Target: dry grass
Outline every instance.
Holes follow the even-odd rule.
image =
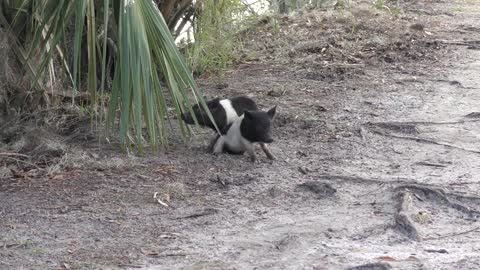
[[[14,82],[14,73],[12,68],[10,65],[10,52],[11,52],[9,44],[6,37],[6,33],[0,28],[0,59],[3,59],[0,62],[0,108],[6,111],[0,111],[0,123],[3,123],[2,119],[3,115],[7,113],[8,98],[8,94],[7,90],[9,84]]]
[[[361,1],[342,11],[300,10],[291,15],[274,18],[254,35],[246,48],[258,51],[259,61],[286,64],[295,61],[324,66],[332,63],[363,64],[375,63],[379,61],[389,63],[405,58],[415,60],[425,57],[425,53],[432,49],[427,47],[429,38],[428,29],[418,29],[411,27],[414,22],[419,23],[414,17],[400,13],[396,13],[391,10],[380,10],[372,8],[371,2]]]

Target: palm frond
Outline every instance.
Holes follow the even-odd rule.
[[[33,1],[25,0],[21,6],[33,5],[34,12],[31,20],[35,27],[31,40],[32,45],[26,57],[26,60],[34,55],[42,55],[36,74],[34,74],[35,80],[41,81],[45,72],[49,69],[53,75],[52,61],[55,51],[62,52],[60,41],[64,38],[66,25],[74,21],[73,46],[72,69],[67,68],[67,58],[61,55],[60,60],[65,65],[71,81],[76,92],[80,90],[83,73],[81,59],[81,54],[86,51],[88,58],[86,79],[93,111],[96,115],[103,113],[103,110],[97,110],[100,101],[97,89],[105,90],[108,23],[109,10],[113,10],[118,34],[113,83],[106,118],[105,117],[107,130],[115,130],[117,118],[120,141],[126,148],[133,142],[141,152],[144,141],[143,129],[147,131],[150,146],[155,149],[161,144],[167,144],[168,132],[167,123],[171,120],[167,106],[173,106],[180,130],[184,138],[190,134],[190,130],[180,118],[181,113],[192,108],[188,97],[192,95],[207,112],[207,107],[192,76],[175,44],[169,29],[156,5],[150,1],[136,1],[128,0],[114,1],[104,0],[103,23],[103,38],[98,37],[97,20],[94,0],[45,0]],[[97,83],[98,62],[101,47],[101,77],[100,88]],[[81,47],[85,32],[87,49]],[[166,87],[162,87],[160,78],[166,83]],[[209,117],[213,119],[209,112]]]
[[[207,108],[205,102],[201,96],[194,80],[175,44],[166,24],[156,6],[150,1],[130,1],[126,0],[122,2],[119,18],[119,55],[114,85],[120,88],[112,92],[108,120],[112,121],[116,118],[111,115],[117,111],[111,107],[120,104],[120,139],[124,146],[129,145],[128,136],[131,125],[135,133],[135,139],[137,146],[142,147],[142,123],[145,122],[151,145],[155,149],[158,145],[158,138],[159,134],[162,143],[166,142],[165,122],[164,118],[168,116],[165,99],[165,94],[158,80],[158,76],[151,76],[158,73],[163,74],[177,119],[180,119],[180,114],[186,110],[186,106],[190,107],[187,90],[191,90],[193,94],[201,105]],[[189,129],[182,121],[178,121],[183,136],[189,136]],[[113,128],[113,122],[109,122],[109,126]]]

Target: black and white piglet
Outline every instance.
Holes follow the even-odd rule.
[[[218,98],[208,101],[206,104],[210,111],[217,126],[222,133],[222,134],[226,134],[231,127],[231,125],[243,115],[245,111],[256,112],[258,111],[257,103],[249,98],[244,96],[240,96],[229,99],[222,99]],[[204,109],[197,104],[192,107],[192,110],[196,117],[199,125],[208,127],[214,130],[216,130],[212,122],[208,117]],[[182,119],[188,124],[194,124],[194,119],[190,112],[186,112],[182,114]],[[269,159],[275,159],[269,151],[264,143],[259,143]],[[211,142],[208,149],[211,153],[215,144],[221,136],[217,134],[215,138]],[[223,149],[228,152],[228,148]],[[241,154],[242,154],[246,151],[244,150]]]
[[[257,104],[250,98],[244,96],[240,96],[229,99],[224,99],[216,98],[205,103],[206,104],[211,113],[216,124],[220,131],[224,130],[228,125],[232,123],[242,115],[246,110],[253,111],[257,111],[258,109]],[[214,130],[216,130],[212,122],[203,108],[197,104],[192,107],[193,114],[194,113],[199,125],[208,127]],[[194,119],[190,112],[186,112],[182,114],[182,119],[188,124],[194,124]]]
[[[276,106],[267,112],[261,111],[248,111],[248,110],[231,124],[227,126],[220,137],[216,140],[213,151],[216,153],[226,152],[234,154],[242,154],[246,151],[250,157],[252,162],[256,161],[255,151],[254,153],[253,143],[259,142],[268,159],[275,159],[265,144],[273,142],[271,127],[271,123],[276,111]]]
[[[250,98],[244,96],[240,96],[229,99],[224,99],[216,98],[206,102],[206,104],[211,113],[214,120],[220,132],[226,130],[226,127],[231,124],[243,114],[245,110],[257,111],[258,109],[257,104]],[[206,111],[200,106],[197,104],[192,107],[192,110],[197,120],[199,125],[211,128],[211,129],[216,130],[214,125],[208,116]],[[182,119],[188,124],[194,124],[194,119],[190,112],[186,112],[182,114]],[[220,135],[217,134],[211,141],[207,148],[209,152],[213,152],[213,147]]]

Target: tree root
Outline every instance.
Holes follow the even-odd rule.
[[[421,240],[430,240],[435,238],[422,238],[414,224],[413,220],[410,217],[410,210],[412,207],[414,195],[420,201],[428,200],[435,201],[444,204],[466,215],[466,219],[477,220],[480,218],[480,212],[472,209],[451,199],[450,197],[459,198],[463,198],[460,195],[448,194],[443,190],[439,188],[432,188],[420,185],[404,185],[394,188],[398,192],[397,196],[398,204],[395,219],[396,228],[412,240],[420,241]]]
[[[387,130],[396,132],[404,134],[418,134],[417,125],[419,124],[412,122],[379,122],[375,123],[367,123],[365,126],[370,130],[373,132],[381,132],[381,130]]]
[[[469,195],[463,195],[452,193],[448,193],[438,186],[426,186],[415,181],[403,178],[391,181],[379,179],[370,179],[354,176],[332,175],[319,175],[317,177],[327,180],[331,180],[372,185],[392,186],[397,203],[396,211],[394,219],[396,228],[412,240],[419,241],[423,240],[414,222],[411,217],[414,197],[420,201],[434,201],[454,209],[464,214],[464,218],[468,220],[480,220],[480,212],[461,203],[462,201],[480,204],[480,197]]]
[[[417,229],[414,224],[413,220],[409,216],[409,209],[411,209],[412,202],[413,200],[411,192],[400,192],[397,197],[398,201],[397,212],[395,216],[395,225],[397,229],[403,233],[408,237],[413,240],[420,241],[421,239]]]
[[[417,182],[417,181],[405,178],[398,178],[395,180],[378,179],[374,178],[368,179],[370,178],[364,178],[356,176],[337,175],[323,174],[321,175],[316,175],[316,177],[323,179],[333,179],[337,181],[368,184],[370,185],[374,184],[398,186],[399,185],[421,185],[421,183]]]
[[[410,136],[403,136],[391,134],[387,132],[383,131],[378,128],[373,127],[373,128],[368,129],[372,132],[376,134],[388,137],[399,139],[417,141],[415,142],[430,144],[436,145],[440,145],[446,147],[461,150],[467,152],[478,154],[480,154],[480,151],[461,147],[447,143],[443,142],[441,142],[429,139],[421,138]]]
[[[413,191],[417,197],[421,200],[425,199],[438,201],[466,215],[466,218],[472,220],[480,220],[480,212],[472,209],[456,201],[456,200],[461,199],[466,197],[454,194],[448,194],[441,189],[437,188],[432,188],[424,186],[418,185],[404,185],[396,188],[397,190],[401,189],[403,190],[407,189]],[[467,198],[470,199],[474,198],[471,196]],[[454,199],[449,198],[453,197]]]
[[[448,121],[443,122],[425,121],[414,121],[396,122],[392,121],[382,122],[369,122],[365,124],[364,125],[368,127],[379,127],[381,128],[387,126],[404,126],[409,125],[413,126],[422,125],[451,125],[468,123],[475,122],[479,122],[480,120],[479,118],[478,120],[477,112],[472,112],[472,113],[465,115],[466,120]]]
[[[453,233],[437,237],[432,237],[424,238],[424,240],[435,240],[442,239],[444,238],[457,236],[467,234],[473,232],[480,231],[480,226],[479,228],[478,226],[474,228],[469,230],[456,233]]]

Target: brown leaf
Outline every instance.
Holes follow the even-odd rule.
[[[57,180],[61,180],[65,179],[65,175],[61,174],[56,174],[58,175],[52,175],[54,176],[50,179]]]
[[[377,258],[378,260],[387,261],[398,261],[394,258],[389,256],[382,256]]]
[[[158,251],[148,250],[142,250],[143,253],[148,256],[154,256],[159,255],[159,252]]]

